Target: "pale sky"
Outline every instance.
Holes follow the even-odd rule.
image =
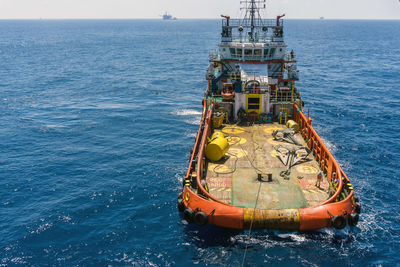
[[[169,11],[173,15],[179,18],[216,18],[223,14],[228,14],[234,17],[239,15],[238,10],[240,0],[0,0],[0,19],[31,18],[37,19],[38,18],[50,19],[59,18],[156,18],[165,11]],[[267,0],[268,16],[273,17],[278,14],[282,13],[286,13],[286,18],[318,18],[323,16],[327,19],[400,19],[400,0]]]

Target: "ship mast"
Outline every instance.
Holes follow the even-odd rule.
[[[255,0],[251,0],[251,7],[250,11],[251,17],[251,37],[253,38],[254,29],[254,25],[255,11]]]
[[[260,13],[260,9],[265,9],[266,5],[265,4],[266,0],[245,0],[240,2],[243,6],[241,10],[245,9],[245,14],[243,18],[243,24],[247,26],[249,21],[250,23],[250,29],[249,36],[250,40],[254,40],[255,31],[255,27],[261,25],[259,25],[262,21]]]

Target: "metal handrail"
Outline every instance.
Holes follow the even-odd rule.
[[[240,34],[236,33],[229,37],[230,42],[245,43],[254,43],[252,42],[259,43],[266,43],[271,45],[278,44],[283,42],[284,35],[282,35],[282,37],[276,37],[271,33],[269,33],[264,36],[264,34],[260,35],[256,40],[251,40],[244,34]],[[228,37],[224,37],[227,38],[228,38]]]
[[[297,104],[294,102],[294,117],[297,122],[301,127],[302,135],[306,138],[308,147],[314,152],[319,150],[319,156],[318,154],[321,169],[325,170],[327,166],[327,177],[331,183],[333,176],[333,167],[334,165],[338,181],[338,186],[335,193],[327,200],[319,205],[323,205],[334,202],[341,192],[343,185],[343,172],[341,168],[335,159],[330,152],[326,147],[314,129],[311,125],[311,121],[307,119],[303,113],[298,108]],[[306,136],[304,129],[308,129],[307,132],[307,138]],[[317,142],[317,148],[315,148],[315,139]],[[312,146],[308,143],[312,140]],[[324,159],[322,159],[322,154],[324,155]],[[325,164],[328,163],[328,165]]]
[[[283,20],[279,20],[279,26],[276,25],[276,19],[258,19],[257,18],[255,27],[266,27],[270,28],[283,27]],[[240,19],[230,19],[229,22],[229,27],[237,27],[241,26],[245,28],[251,28],[251,25],[250,20]],[[222,21],[222,25],[225,26],[227,26],[227,20],[223,19]]]
[[[214,201],[228,206],[233,206],[231,205],[223,202],[214,197],[205,190],[201,183],[201,179],[203,171],[203,166],[205,163],[203,157],[204,154],[205,156],[205,149],[209,130],[210,132],[211,130],[210,126],[211,124],[211,119],[214,107],[214,103],[212,103],[204,118],[204,123],[205,125],[203,131],[203,136],[200,145],[198,156],[198,167],[196,173],[197,177],[196,178],[197,186],[201,193],[208,198]]]
[[[203,108],[203,113],[202,120],[200,124],[198,132],[196,137],[195,146],[194,146],[190,160],[189,168],[188,169],[186,175],[186,179],[191,174],[193,161],[195,158],[197,151],[199,143],[199,141],[202,135],[202,128],[204,124],[204,116],[206,112],[207,107],[206,106],[206,101],[204,98],[203,103],[204,107]]]

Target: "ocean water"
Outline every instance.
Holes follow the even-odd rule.
[[[170,266],[237,266],[241,264],[245,246],[249,245],[245,266],[279,265],[328,266],[399,266],[400,252],[400,144],[400,21],[285,20],[287,44],[297,52],[301,77],[298,86],[315,127],[350,178],[362,203],[362,214],[358,227],[336,231],[331,229],[308,232],[261,231],[252,233],[228,230],[209,226],[202,228],[185,223],[175,207],[201,114],[201,101],[205,87],[205,71],[208,61],[208,52],[216,48],[220,34],[220,20],[187,20],[169,21],[147,20],[74,20],[70,21],[26,20],[22,21],[0,21],[0,266],[21,265]]]

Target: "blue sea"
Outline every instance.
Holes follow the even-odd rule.
[[[180,20],[176,21],[142,20],[2,20],[0,24],[0,266],[19,265],[42,266],[128,266],[236,266],[241,265],[246,245],[248,249],[244,266],[400,266],[400,21],[302,20],[285,20],[287,45],[297,53],[301,78],[297,85],[305,103],[305,110],[313,119],[314,126],[351,180],[362,204],[361,220],[358,226],[338,231],[331,229],[307,232],[258,231],[251,234],[209,226],[201,228],[186,223],[177,211],[176,202],[200,120],[209,52],[216,48],[220,35],[220,20]]]

